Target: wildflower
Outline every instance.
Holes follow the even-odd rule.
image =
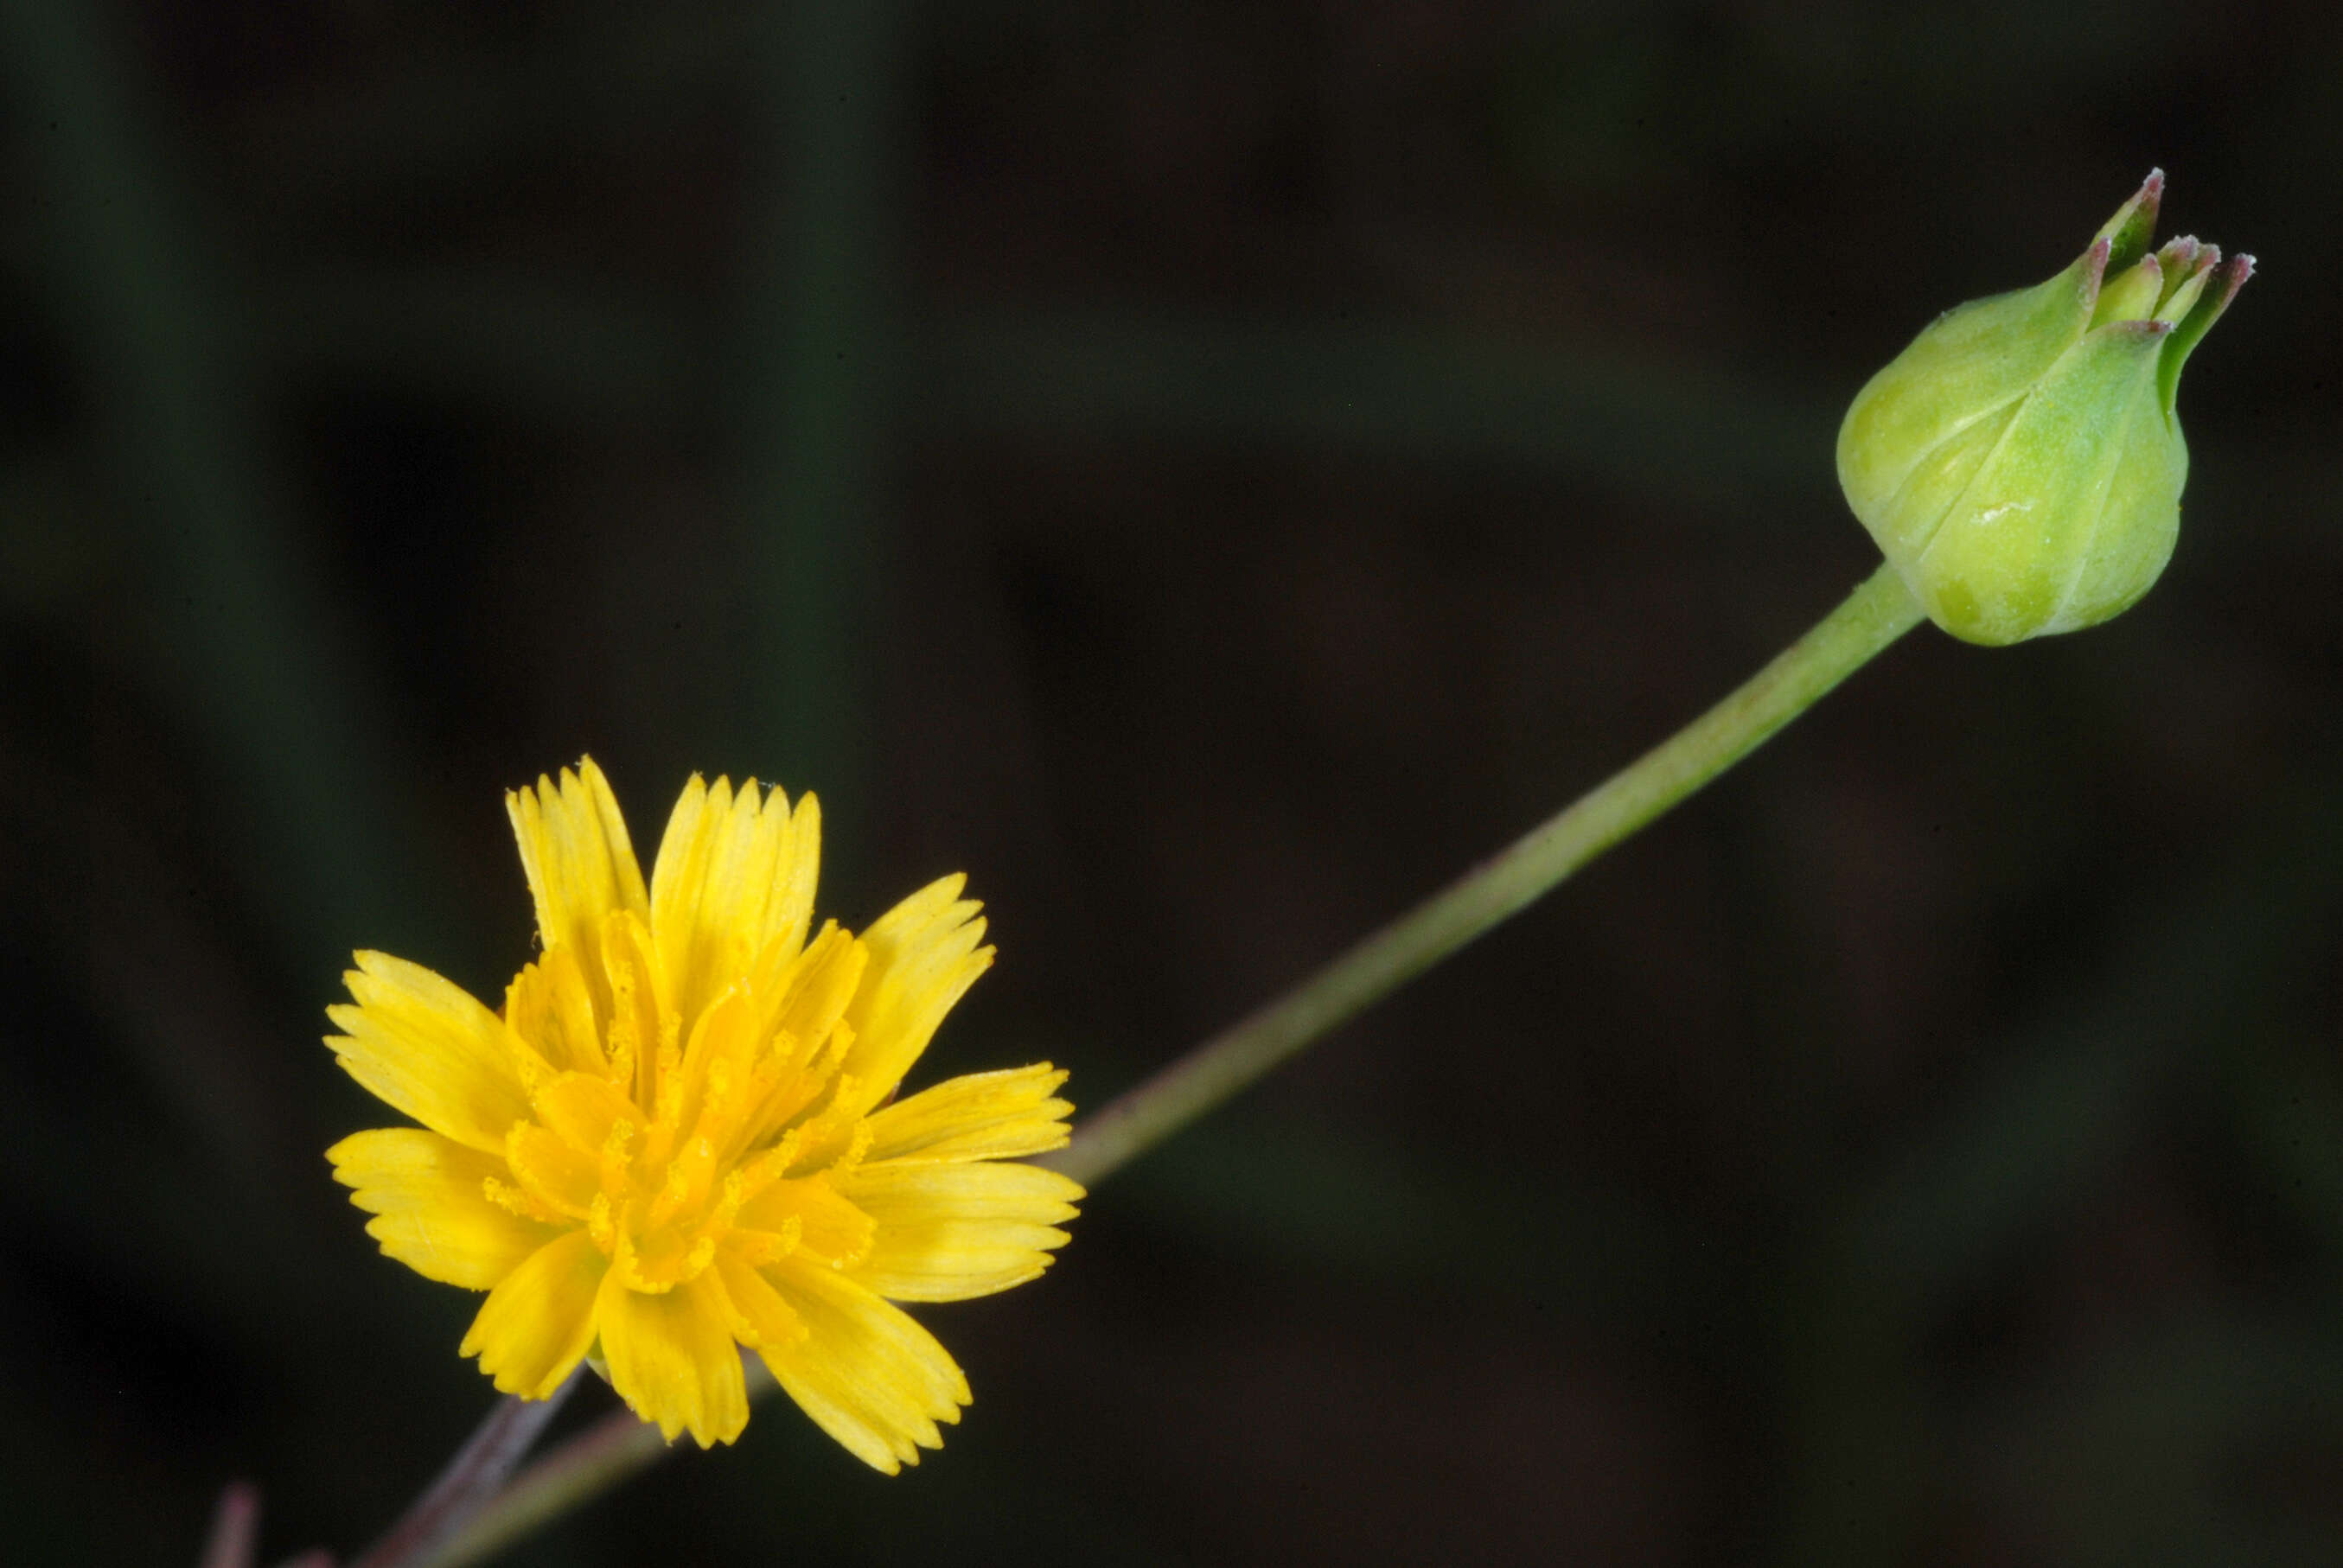
[[[808,940],[820,850],[817,801],[692,779],[674,809],[647,890],[615,799],[591,759],[507,797],[544,950],[509,985],[501,1016],[427,969],[377,952],[359,952],[328,1043],[354,1079],[424,1127],[360,1131],[327,1152],[384,1252],[432,1279],[489,1293],[461,1345],[505,1392],[543,1399],[588,1356],[639,1417],[705,1444],[732,1442],[748,1419],[740,1346],[754,1350],[799,1406],[856,1456],[890,1474],[940,1439],[971,1395],[953,1358],[893,1302],[960,1300],[1004,1290],[1041,1274],[1083,1190],[1064,1176],[1013,1160],[1065,1143],[1063,1074],[1045,1064],[952,1079],[901,1100],[893,1097],[946,1013],[993,957],[958,875],[916,891],[858,937],[828,921]]]
[[[1997,645],[2096,625],[2128,608],[2154,584],[2173,551],[2188,457],[2175,407],[2184,362],[2252,272],[2253,257],[2240,254],[2223,266],[2219,248],[2184,236],[2149,252],[2165,178],[2159,170],[2117,211],[2073,265],[2043,285],[1973,302],[1944,314],[1860,391],[1840,428],[1836,463],[1848,502],[1929,616],[1957,638]]]

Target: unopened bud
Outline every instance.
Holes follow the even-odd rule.
[[[2223,264],[2218,248],[2185,236],[2149,251],[2164,176],[2155,171],[2071,266],[2041,286],[1975,301],[1944,314],[1860,391],[1845,418],[1836,447],[1839,478],[1851,507],[1933,620],[1966,641],[1999,645],[2095,625],[2127,608],[2152,586],[2172,552],[2188,458],[2174,407],[2178,377],[2188,355],[2253,271],[2253,257],[2242,254]]]

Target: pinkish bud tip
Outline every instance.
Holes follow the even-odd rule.
[[[2212,305],[2212,315],[2216,317],[2225,308],[2253,274],[2257,259],[2249,254],[2241,253],[2232,256],[2215,270],[2207,290]]]

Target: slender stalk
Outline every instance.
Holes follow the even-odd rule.
[[[446,1539],[438,1550],[414,1559],[413,1568],[452,1568],[478,1562],[659,1458],[668,1450],[659,1428],[621,1407],[521,1473],[488,1506],[481,1510],[460,1533]]]
[[[1039,1161],[1092,1184],[1250,1084],[1272,1068],[1542,896],[1604,849],[1634,832],[1737,761],[1919,622],[1924,613],[1892,569],[1884,566],[1824,620],[1734,692],[1660,746],[1443,891],[1375,933],[1286,995],[1222,1032],[1085,1121],[1068,1147]],[[400,1568],[455,1568],[474,1563],[650,1463],[667,1451],[657,1431],[622,1410],[531,1465],[436,1552],[405,1560]],[[750,1397],[773,1386],[751,1362]]]
[[[242,1482],[230,1483],[223,1492],[216,1506],[212,1524],[200,1561],[199,1568],[252,1568],[256,1551],[260,1503],[257,1489]]]
[[[663,1455],[669,1449],[659,1429],[622,1407],[524,1470],[494,1501],[476,1513],[460,1533],[445,1539],[437,1550],[415,1558],[408,1568],[459,1568],[486,1559],[513,1541],[585,1502]],[[749,1358],[745,1366],[748,1397],[753,1401],[776,1386],[759,1362]]]
[[[508,1477],[577,1385],[583,1372],[575,1372],[550,1396],[543,1401],[525,1401],[510,1395],[501,1398],[431,1485],[381,1539],[352,1563],[349,1568],[409,1568],[433,1560],[433,1553],[461,1530],[503,1490]]]
[[[1271,1069],[1541,897],[1606,849],[1634,832],[1736,762],[1921,620],[1924,613],[1893,569],[1884,565],[1833,613],[1729,696],[1664,743],[1430,900],[1375,932],[1303,983],[1202,1045],[1082,1121],[1067,1147],[1038,1161],[1090,1185],[1252,1083]]]

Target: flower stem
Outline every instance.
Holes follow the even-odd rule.
[[[200,1568],[251,1568],[255,1559],[260,1503],[257,1490],[246,1483],[232,1483],[223,1492],[215,1511],[212,1525],[200,1561]]]
[[[452,1568],[482,1561],[510,1543],[588,1499],[664,1454],[668,1447],[659,1428],[622,1408],[584,1430],[521,1473],[458,1533],[447,1537],[437,1550],[414,1559],[413,1568]]]
[[[408,1568],[459,1568],[486,1559],[509,1543],[581,1503],[665,1454],[669,1449],[658,1428],[622,1407],[569,1440],[523,1471],[457,1533],[443,1538],[437,1549],[415,1557]],[[743,1358],[748,1396],[752,1402],[776,1386],[759,1361],[751,1356]]]
[[[1369,938],[1293,990],[1233,1026],[1083,1121],[1068,1147],[1037,1160],[1091,1184],[1229,1098],[1287,1058],[1539,898],[1602,851],[1641,828],[1731,766],[1922,620],[1924,613],[1892,569],[1884,566],[1843,604],[1755,677],[1669,739],[1479,868]],[[400,1568],[462,1568],[586,1501],[668,1452],[657,1430],[622,1409],[535,1462],[435,1547],[397,1560]],[[748,1368],[751,1399],[773,1386],[753,1361]],[[371,1557],[352,1568],[385,1568]]]
[[[490,1502],[500,1502],[506,1480],[578,1383],[581,1372],[574,1372],[548,1399],[528,1402],[508,1395],[500,1399],[431,1485],[387,1533],[350,1564],[350,1568],[410,1568],[437,1560],[433,1554],[466,1527]]]
[[[1245,1018],[1081,1121],[1068,1147],[1037,1160],[1086,1184],[1094,1183],[1248,1086],[1277,1065],[1546,893],[1601,852],[1640,829],[1740,759],[1924,618],[1924,612],[1892,568],[1884,565],[1835,610],[1734,692],[1671,738],[1448,888],[1375,932],[1293,990]]]

